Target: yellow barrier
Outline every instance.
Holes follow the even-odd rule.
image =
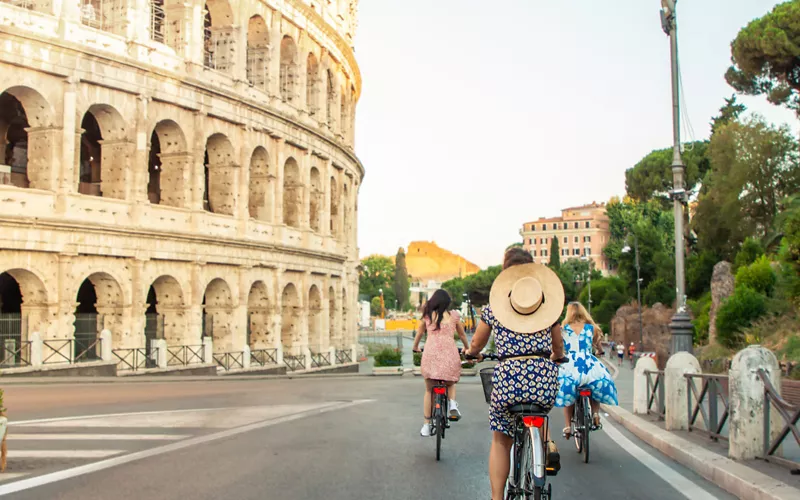
[[[409,330],[413,331],[417,329],[418,320],[414,319],[410,319],[408,320],[386,320],[385,325],[385,329],[388,331],[405,330]]]

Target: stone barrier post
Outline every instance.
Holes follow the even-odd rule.
[[[358,344],[352,344],[351,347],[351,358],[352,362],[357,363],[358,363]]]
[[[43,362],[43,341],[39,332],[34,332],[29,335],[29,339],[31,343],[30,348],[30,363],[32,367],[36,368],[42,366]]]
[[[284,364],[284,352],[283,347],[284,346],[280,345],[277,348],[277,352],[276,356],[278,366],[283,366]]]
[[[648,400],[649,398],[646,371],[657,371],[657,366],[655,360],[649,357],[640,357],[635,365],[634,374],[634,388],[633,411],[637,414],[646,414],[648,409]]]
[[[243,350],[243,359],[242,361],[243,369],[248,370],[251,366],[251,350],[249,346],[248,345],[244,345]]]
[[[687,383],[684,375],[702,373],[698,360],[691,354],[687,352],[678,352],[670,357],[666,365],[664,378],[665,384],[665,426],[667,430],[688,430],[689,423],[688,408]]]
[[[163,369],[167,368],[167,355],[168,357],[167,349],[167,345],[166,340],[162,339],[151,339],[151,347],[155,355],[155,360],[157,367]]]
[[[113,361],[113,356],[112,351],[113,347],[112,342],[112,335],[109,329],[105,329],[100,332],[100,344],[99,348],[100,352],[100,357],[102,361]]]
[[[215,362],[213,356],[213,341],[212,337],[206,336],[202,338],[204,361],[205,364],[214,364]]]
[[[335,347],[330,347],[329,350],[329,354],[332,367],[333,366],[337,364],[336,354],[336,350],[337,351]]]
[[[729,455],[731,459],[742,460],[752,459],[764,453],[765,386],[758,373],[759,369],[764,369],[775,390],[780,391],[781,385],[781,374],[779,364],[774,354],[764,347],[753,345],[737,353],[733,359],[729,375],[729,400],[730,410]],[[772,411],[770,424],[771,434],[770,438],[775,439],[783,426],[781,419],[776,411]]]

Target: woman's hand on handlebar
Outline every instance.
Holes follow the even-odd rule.
[[[418,345],[414,345],[412,348],[412,352],[414,352],[421,353],[422,351]]]
[[[462,352],[466,360],[474,360],[478,362],[479,362],[483,361],[483,356],[480,352],[476,355],[472,355],[472,354],[468,352],[470,351],[467,349]]]
[[[554,359],[552,355],[551,356],[551,361],[552,361],[557,364],[563,364],[569,362],[569,358],[566,356],[564,356],[560,358]]]

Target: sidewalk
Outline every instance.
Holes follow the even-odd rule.
[[[738,462],[727,458],[727,443],[723,440],[715,442],[698,432],[672,432],[665,430],[664,424],[655,417],[633,415],[633,373],[628,362],[618,368],[615,361],[611,367],[616,381],[620,405],[616,407],[604,406],[605,411],[615,420],[645,442],[657,449],[665,455],[673,459],[729,492],[743,499],[771,500],[800,498],[800,475],[792,475],[790,469],[761,460]]]

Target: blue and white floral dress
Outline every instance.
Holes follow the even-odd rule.
[[[592,393],[592,399],[603,404],[618,405],[617,389],[611,375],[601,361],[592,354],[593,338],[595,331],[594,326],[587,323],[578,334],[568,325],[562,328],[565,355],[569,358],[569,362],[562,364],[559,368],[558,380],[560,385],[555,404],[559,407],[573,406],[577,398],[579,388],[588,388]]]

